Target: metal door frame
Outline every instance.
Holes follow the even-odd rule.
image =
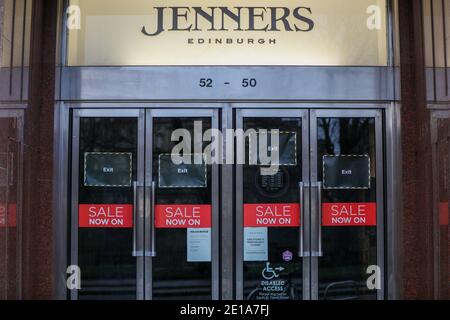
[[[236,130],[243,129],[244,119],[248,117],[257,118],[283,117],[298,118],[302,120],[302,183],[309,183],[309,150],[308,146],[309,134],[308,109],[295,108],[297,109],[282,109],[272,110],[250,109],[240,109],[236,110]],[[244,245],[243,236],[243,164],[236,164],[236,179],[235,183],[236,205],[235,209],[236,213],[235,231],[236,237],[235,255],[236,281],[236,299],[242,300],[244,287],[243,280],[243,265],[244,261],[243,246]],[[302,209],[300,214],[303,218],[303,224],[299,227],[301,228],[300,235],[302,241],[302,245],[306,248],[305,254],[302,258],[303,269],[302,267],[303,288],[302,293],[303,299],[309,299],[310,291],[309,281],[310,277],[310,265],[308,252],[310,235],[310,224],[309,215],[304,215],[303,212],[309,212],[309,201],[306,201],[300,205]],[[304,199],[307,199],[310,195],[304,194]],[[241,150],[244,154],[246,150]]]
[[[270,105],[266,105],[253,109],[246,108],[242,105],[240,109],[236,109],[236,129],[242,129],[244,117],[264,118],[269,117],[292,117],[302,118],[302,171],[303,181],[306,187],[303,192],[304,203],[301,204],[303,220],[303,242],[305,253],[303,260],[303,300],[318,300],[318,283],[319,236],[319,229],[321,225],[319,219],[317,201],[313,201],[318,195],[317,164],[317,117],[338,117],[342,118],[357,117],[364,117],[375,118],[376,177],[377,181],[376,197],[377,207],[377,263],[381,271],[381,290],[377,290],[377,298],[382,300],[385,296],[385,265],[384,261],[385,247],[384,212],[385,208],[384,201],[384,143],[382,110],[373,105],[372,109],[362,108],[349,109],[339,108],[319,108],[290,105],[290,109],[269,110]],[[235,259],[236,277],[235,281],[236,287],[236,299],[243,299],[243,165],[236,165],[236,179],[235,183],[236,205],[236,246]]]
[[[219,230],[220,226],[219,203],[219,169],[218,164],[211,164],[211,198],[212,210],[211,247],[211,273],[212,295],[212,300],[218,300],[220,296],[219,287],[220,289],[220,269]],[[219,116],[218,111],[212,104],[210,109],[182,109],[182,105],[178,106],[180,109],[146,109],[146,128],[145,133],[146,139],[145,158],[147,163],[153,159],[153,119],[158,118],[175,118],[179,117],[188,118],[195,118],[200,117],[207,118],[211,118],[211,128],[219,129]],[[152,192],[153,169],[151,164],[145,167],[145,219],[152,224],[145,223],[145,286],[145,299],[152,299],[152,258],[155,254],[151,248],[155,241],[153,224],[154,217],[150,217],[150,212],[153,212],[154,200],[154,189]]]
[[[385,252],[384,239],[385,235],[384,226],[384,149],[383,137],[382,111],[378,109],[369,110],[357,109],[311,109],[309,118],[310,124],[310,148],[311,152],[310,156],[311,166],[311,186],[317,186],[322,181],[318,181],[317,153],[318,149],[317,142],[317,119],[329,117],[338,118],[359,118],[364,117],[375,119],[376,180],[377,226],[377,264],[380,268],[381,274],[381,289],[377,291],[377,299],[383,299],[385,290],[384,271],[384,256]],[[311,261],[311,298],[317,300],[319,297],[319,289],[318,275],[319,269],[318,264],[321,254],[321,245],[320,232],[321,224],[319,210],[322,210],[317,205],[320,201],[312,201],[319,197],[318,192],[321,192],[319,188],[310,188],[316,192],[311,191],[311,217],[312,223],[311,236],[312,246],[318,254],[312,254]]]
[[[72,135],[71,183],[71,216],[67,217],[70,222],[70,242],[69,265],[78,265],[78,210],[79,200],[78,196],[79,192],[79,149],[80,127],[80,118],[95,118],[99,117],[106,118],[112,117],[117,118],[136,118],[138,122],[137,135],[137,161],[136,180],[138,186],[142,186],[144,182],[144,153],[145,144],[144,140],[145,136],[145,111],[138,109],[130,109],[126,110],[114,109],[74,109],[72,117],[73,124]],[[136,234],[136,239],[132,238],[136,243],[136,252],[130,253],[136,256],[136,296],[139,301],[144,298],[143,286],[144,278],[144,262],[142,254],[139,254],[143,243],[143,225],[142,221],[144,214],[143,209],[143,201],[139,202],[135,211],[140,220],[137,224],[133,224],[133,229]],[[78,299],[78,290],[72,289],[70,292],[70,298],[74,300]],[[142,194],[136,199],[143,199]],[[141,187],[135,190],[142,190]]]

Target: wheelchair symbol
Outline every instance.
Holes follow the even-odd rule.
[[[277,267],[273,268],[270,266],[270,262],[266,262],[266,267],[262,270],[262,274],[263,278],[267,280],[271,280],[275,278],[278,278],[280,274],[286,268],[281,267]]]

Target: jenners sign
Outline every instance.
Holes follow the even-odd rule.
[[[110,66],[119,65],[172,65],[339,65],[366,66],[387,65],[386,0],[226,0],[75,0],[71,0],[67,10],[68,52],[68,65],[101,65]]]
[[[141,32],[147,36],[156,36],[165,31],[182,31],[195,32],[208,31],[212,32],[231,31],[245,31],[249,32],[254,31],[277,32],[281,31],[290,32],[310,31],[314,28],[314,23],[311,17],[312,11],[310,7],[296,7],[294,8],[284,7],[209,7],[205,8],[201,7],[154,7],[156,19],[153,23],[153,27],[144,26]],[[202,21],[206,23],[206,29],[204,29],[201,23]],[[169,21],[165,21],[166,16],[170,17]]]

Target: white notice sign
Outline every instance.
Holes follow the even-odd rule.
[[[268,227],[244,227],[244,261],[268,261]]]
[[[187,228],[187,262],[211,262],[211,228]]]

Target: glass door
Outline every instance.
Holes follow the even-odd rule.
[[[310,110],[311,174],[311,234],[312,238],[311,259],[311,297],[317,299],[383,299],[384,243],[383,210],[383,162],[382,113],[378,110]]]
[[[149,253],[146,258],[146,297],[150,299],[219,299],[219,239],[218,230],[219,221],[218,198],[219,183],[218,176],[218,163],[212,161],[219,149],[212,146],[219,141],[213,139],[214,133],[213,129],[218,129],[218,113],[212,110],[188,110],[184,109],[168,110],[147,110],[146,137],[147,141],[146,158],[146,199],[146,212],[151,214],[150,223],[146,223],[145,251]]]
[[[144,208],[143,196],[144,172],[144,144],[145,112],[140,110],[74,110],[73,119],[72,164],[72,185],[71,250],[70,264],[79,268],[81,280],[71,288],[71,299],[144,299],[144,291],[142,286],[144,265],[142,246],[143,242]]]
[[[237,110],[236,190],[236,299],[268,300],[309,299],[309,257],[306,249],[309,245],[309,216],[303,213],[309,211],[308,202],[303,199],[307,195],[303,185],[309,181],[308,133],[307,110]]]
[[[274,109],[261,110],[244,109],[237,111],[236,124],[236,164],[236,297],[240,299],[263,300],[307,299],[382,299],[384,295],[384,255],[383,155],[382,114],[380,110]]]
[[[71,299],[218,299],[219,288],[218,207],[218,173],[217,164],[211,161],[218,149],[214,149],[213,128],[218,128],[217,111],[176,109],[160,110],[136,110],[84,109],[73,111],[72,172],[71,248],[70,264],[79,270],[81,276],[79,284],[70,289]]]

